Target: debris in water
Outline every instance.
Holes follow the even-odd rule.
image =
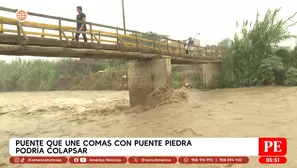
[[[146,106],[151,107],[153,107],[166,104],[175,103],[188,100],[188,96],[186,90],[183,88],[174,90],[171,86],[167,85],[166,86],[155,89],[152,93],[146,96]]]

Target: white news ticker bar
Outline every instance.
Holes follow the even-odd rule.
[[[10,155],[15,156],[258,156],[259,146],[259,138],[10,138],[9,149]],[[37,146],[21,146],[16,144],[17,140],[43,140],[43,146],[39,147],[39,149],[43,148],[44,153],[31,153],[25,152],[23,153],[17,152],[17,148],[37,148]],[[63,152],[65,148],[87,148],[87,154],[83,154],[79,153],[76,154],[72,153],[48,153],[54,150],[46,145],[48,141],[55,141],[60,139],[62,142],[62,146],[57,146],[51,148],[60,148]],[[162,140],[162,146],[135,146],[134,142],[138,140]],[[92,141],[90,140],[99,141],[110,140],[112,144],[111,146],[87,146],[83,145],[83,142],[86,141]],[[190,141],[193,146],[165,146],[165,141],[170,140]],[[115,142],[121,140],[132,141],[132,146],[115,146]],[[66,146],[65,142],[71,140],[80,140],[80,146]]]

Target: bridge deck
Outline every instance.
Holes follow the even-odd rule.
[[[126,59],[150,59],[171,56],[173,63],[183,63],[190,64],[205,63],[219,61],[215,59],[217,57],[210,56],[206,57],[200,56],[181,55],[170,53],[163,53],[162,55],[152,49],[146,50],[142,48],[138,48],[121,45],[104,44],[90,43],[85,43],[73,41],[69,42],[65,40],[50,39],[48,38],[32,37],[27,41],[23,36],[13,35],[6,35],[2,34],[0,37],[0,53],[7,55],[29,55],[34,56],[57,57],[63,57],[86,58],[98,58],[105,59],[103,58]],[[20,44],[27,44],[25,45],[18,45]]]
[[[194,64],[213,62],[219,62],[221,58],[221,50],[217,47],[209,47],[191,46],[191,54],[189,55],[185,54],[184,44],[183,42],[152,34],[145,33],[103,25],[88,22],[84,22],[89,26],[89,31],[82,32],[88,34],[89,43],[72,41],[76,32],[75,27],[67,26],[62,25],[62,21],[79,22],[79,21],[29,12],[27,13],[33,16],[58,20],[59,25],[54,25],[43,23],[27,21],[23,22],[19,22],[15,19],[0,16],[0,54],[9,55],[29,55],[34,56],[57,57],[95,58],[133,59],[149,59],[165,57],[170,57],[173,63]],[[18,10],[0,7],[0,10],[11,12],[15,12]],[[34,27],[35,31],[28,31]],[[49,33],[49,31],[56,31],[53,33]],[[109,29],[109,31],[103,30],[101,29]],[[131,34],[126,35],[127,32]]]

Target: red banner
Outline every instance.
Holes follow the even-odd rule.
[[[10,163],[15,164],[64,164],[68,162],[68,158],[66,157],[11,157],[10,159]]]
[[[138,157],[129,157],[128,161],[129,161],[130,164],[173,164],[177,163],[177,157],[140,157],[136,156]]]
[[[69,159],[69,163],[74,164],[123,164],[127,163],[127,158],[125,157],[70,157]]]
[[[249,162],[249,158],[247,157],[179,157],[179,163],[184,164],[247,164]]]
[[[15,164],[64,164],[68,163],[75,164],[124,164],[128,163],[133,164],[177,164],[218,164],[245,164],[249,163],[249,157],[194,157],[196,156],[191,157],[185,156],[187,157],[173,157],[147,156],[139,157],[141,156],[129,157],[103,157],[99,156],[89,157],[70,157],[69,159],[66,157],[18,157],[10,157],[10,163]],[[286,157],[275,157],[259,157],[259,164],[284,164],[288,161]]]
[[[285,164],[287,161],[286,157],[260,157],[259,159],[259,163],[264,164]]]

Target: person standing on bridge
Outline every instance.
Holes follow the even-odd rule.
[[[185,46],[186,54],[189,54],[189,50],[191,52],[192,47],[190,46],[194,44],[194,42],[190,36],[186,42]]]
[[[82,7],[80,6],[78,6],[77,9],[78,14],[76,18],[76,20],[83,21],[81,22],[86,22],[86,16],[82,11]],[[77,31],[82,31],[86,31],[87,30],[86,25],[85,23],[77,23]],[[76,32],[75,39],[77,41],[79,41],[79,37],[81,33],[80,32]],[[86,33],[84,33],[82,32],[82,37],[83,35],[84,42],[88,42],[87,41]]]

